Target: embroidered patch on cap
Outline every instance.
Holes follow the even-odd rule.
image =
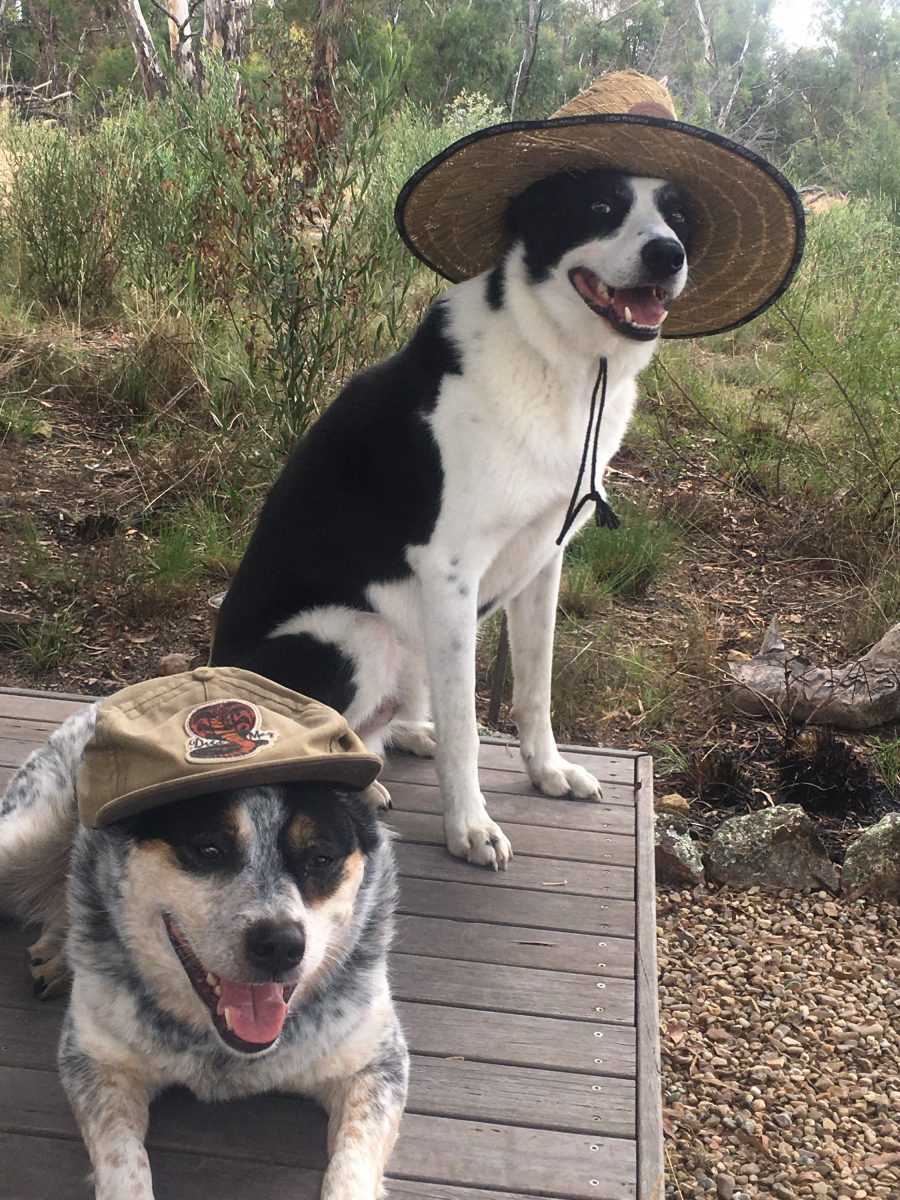
[[[261,730],[261,715],[256,706],[246,700],[228,699],[201,704],[190,711],[185,721],[185,730],[190,735],[186,742],[186,759],[191,762],[245,758],[274,743],[278,737],[277,730]]]

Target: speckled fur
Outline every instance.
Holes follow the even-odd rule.
[[[70,963],[73,987],[58,1054],[61,1077],[91,1157],[98,1200],[153,1200],[150,1166],[144,1146],[150,1100],[164,1088],[180,1083],[205,1101],[279,1090],[317,1097],[328,1109],[330,1161],[323,1185],[324,1200],[377,1200],[382,1172],[395,1139],[406,1095],[408,1056],[388,988],[385,956],[391,936],[396,883],[391,845],[367,806],[351,795],[314,785],[319,809],[332,805],[360,837],[343,862],[343,873],[327,894],[307,889],[284,864],[279,836],[295,818],[298,785],[246,789],[224,794],[221,801],[242,840],[243,865],[212,881],[180,864],[166,841],[126,823],[92,831],[77,823],[74,779],[95,720],[93,707],[70,718],[15,776],[0,803],[0,903],[5,911],[46,922],[41,942],[57,953],[32,967],[44,995],[60,988]],[[161,914],[176,910],[202,960],[229,977],[252,979],[240,963],[248,923],[260,917],[288,916],[304,928],[306,943],[282,1032],[272,1047],[247,1054],[226,1045],[172,949]]]

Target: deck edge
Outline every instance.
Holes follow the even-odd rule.
[[[653,823],[653,759],[646,754],[637,765],[639,781],[636,790],[636,970],[635,974],[637,1057],[637,1092],[636,1096],[638,1200],[664,1200],[664,1180],[660,1039],[656,940],[655,854]]]

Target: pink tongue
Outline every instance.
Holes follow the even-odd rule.
[[[624,310],[626,306],[630,309],[633,322],[640,325],[654,326],[659,324],[665,312],[665,307],[650,288],[619,288],[614,293],[613,306],[618,316],[624,320],[625,316]]]
[[[217,1014],[223,1017],[226,1007],[231,1009],[232,1032],[239,1038],[249,1043],[259,1044],[272,1042],[280,1035],[287,1012],[287,1005],[284,1000],[284,985],[277,983],[250,985],[220,978],[221,993],[217,1007]]]

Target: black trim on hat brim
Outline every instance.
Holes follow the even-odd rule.
[[[664,330],[660,336],[672,340],[723,333],[739,328],[763,313],[784,293],[792,281],[800,264],[805,244],[805,215],[800,198],[790,181],[765,157],[716,132],[676,120],[631,113],[602,113],[541,120],[509,122],[487,127],[462,137],[431,158],[411,176],[403,186],[396,201],[394,213],[396,227],[405,245],[417,258],[443,278],[456,283],[473,276],[452,276],[430,260],[415,245],[405,225],[405,207],[411,194],[428,175],[463,149],[480,141],[513,133],[590,125],[627,124],[670,129],[710,144],[725,152],[734,154],[770,176],[780,187],[791,204],[795,219],[795,243],[794,252],[784,277],[767,299],[748,314],[729,324],[709,329],[667,334]]]
[[[141,813],[187,798],[208,795],[224,789],[231,790],[293,782],[323,782],[353,791],[363,791],[375,781],[383,766],[381,758],[373,754],[343,755],[339,765],[334,754],[266,765],[248,763],[238,768],[236,764],[207,772],[191,774],[163,785],[150,785],[107,802],[93,816],[93,822],[86,821],[79,804],[79,817],[88,828],[101,828]]]

